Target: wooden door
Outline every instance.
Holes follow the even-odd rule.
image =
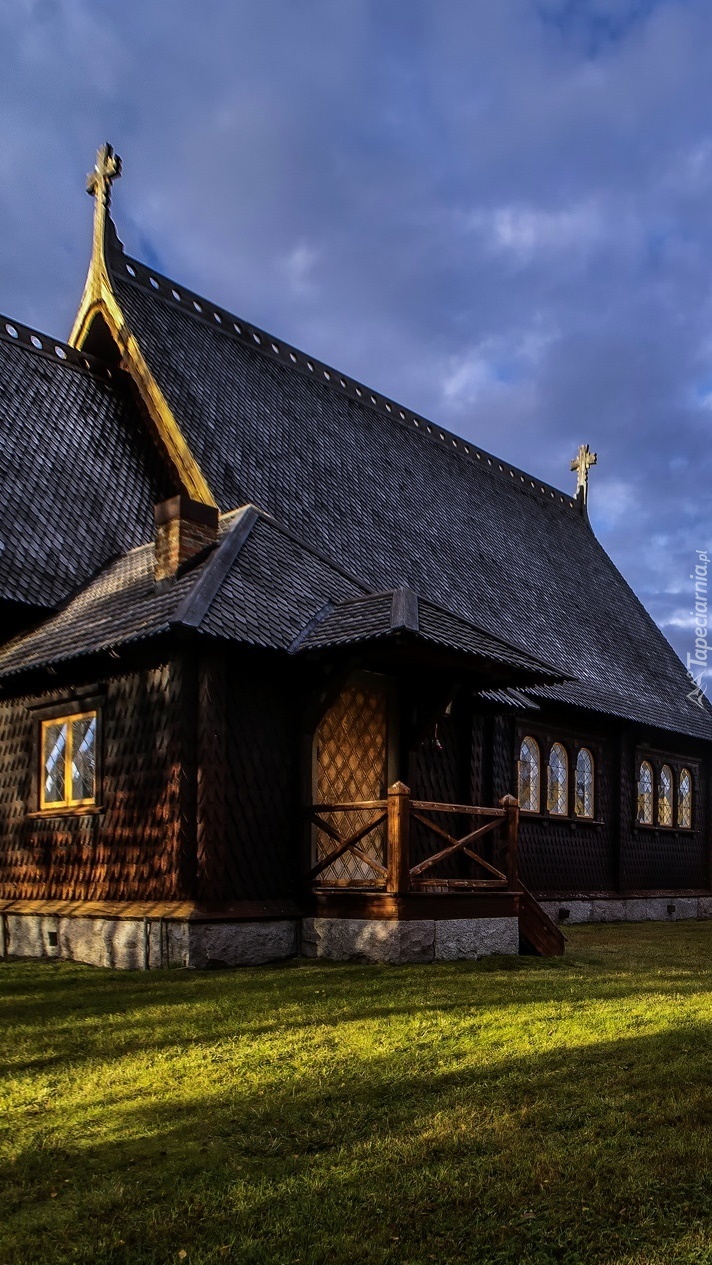
[[[363,674],[349,681],[321,720],[314,736],[313,755],[314,804],[385,799],[388,783],[388,728],[389,694],[387,682],[377,677]],[[373,885],[374,872],[354,855],[347,851],[320,875],[321,883],[341,885]],[[323,818],[344,837],[354,833],[378,815],[374,810],[351,810],[339,813],[322,813]],[[358,845],[368,855],[385,865],[385,826],[380,826],[368,834]],[[334,839],[315,827],[313,835],[313,863],[334,849]]]

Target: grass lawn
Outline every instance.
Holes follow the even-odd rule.
[[[302,963],[199,975],[180,971],[130,975],[53,962],[0,963],[2,1079],[0,1083],[2,1191],[0,1262],[19,1263],[255,1262],[264,1265],[363,1262],[642,1263],[712,1262],[712,923],[572,928],[564,960],[517,959],[398,968]]]

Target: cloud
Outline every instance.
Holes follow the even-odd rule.
[[[605,230],[603,218],[595,204],[589,203],[575,206],[553,209],[522,205],[507,205],[498,207],[487,213],[475,212],[470,219],[471,228],[482,235],[485,242],[492,249],[510,253],[525,261],[540,252],[564,253],[593,246]]]
[[[0,0],[0,310],[59,335],[67,333],[81,290],[89,252],[91,206],[83,182],[98,144],[108,138],[124,156],[124,173],[113,202],[126,247],[200,292],[554,484],[573,491],[569,462],[581,441],[600,454],[591,478],[590,516],[604,544],[680,651],[686,634],[675,622],[694,550],[711,543],[712,247],[712,78],[709,74],[712,10],[706,0],[510,0],[504,5],[485,0],[306,0],[191,4],[186,0],[112,4],[105,0]]]
[[[287,282],[294,294],[298,297],[312,297],[316,291],[315,271],[319,256],[318,251],[307,243],[301,242],[288,252],[284,262],[284,269]]]

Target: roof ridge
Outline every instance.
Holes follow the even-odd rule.
[[[278,530],[285,536],[327,565],[346,579],[364,589],[363,597],[367,598],[375,595],[363,579],[348,570],[335,560],[298,534],[289,528],[279,519],[259,506],[253,506],[260,518]],[[359,597],[347,600],[360,600]],[[226,514],[233,513],[236,511],[227,511]],[[221,518],[226,517],[222,513]]]
[[[336,609],[341,605],[340,603],[334,604],[330,598],[310,618],[296,636],[288,648],[288,654],[294,654],[299,650],[302,644],[314,630],[321,623]]]
[[[115,380],[116,374],[103,360],[79,350],[64,342],[41,332],[17,320],[0,314],[0,341],[26,350],[67,367],[75,368],[110,381]]]
[[[458,457],[494,476],[507,473],[518,490],[537,499],[543,496],[575,511],[577,520],[581,517],[579,503],[574,497],[489,452],[473,441],[467,440],[419,413],[406,407],[244,319],[123,252],[115,251],[108,259],[113,278],[180,309],[186,315],[229,339],[236,339],[254,351],[335,391],[339,390],[400,426],[418,430],[426,439],[452,447]]]
[[[234,562],[244,547],[259,516],[258,510],[250,503],[238,510],[236,518],[203,567],[195,583],[176,609],[170,622],[173,626],[180,625],[187,627],[198,628],[207,614]]]

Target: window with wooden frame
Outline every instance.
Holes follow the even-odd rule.
[[[671,767],[664,763],[660,770],[658,785],[658,802],[657,823],[661,826],[673,826],[673,775]]]
[[[649,761],[644,760],[640,763],[638,778],[637,811],[637,821],[642,824],[653,824],[653,769]]]
[[[679,774],[677,805],[677,823],[679,828],[688,829],[692,828],[692,776],[688,768],[683,768]]]
[[[527,735],[521,742],[518,770],[518,797],[521,811],[538,813],[540,809],[541,763],[539,743],[532,737]]]
[[[548,764],[547,795],[547,806],[549,814],[565,816],[568,814],[568,755],[565,747],[559,742],[555,742],[551,749]]]
[[[40,721],[40,755],[39,810],[79,808],[96,804],[97,784],[97,711],[93,710]]]
[[[593,757],[590,751],[584,747],[579,750],[576,763],[575,794],[574,812],[576,816],[586,818],[594,818],[594,764]]]

